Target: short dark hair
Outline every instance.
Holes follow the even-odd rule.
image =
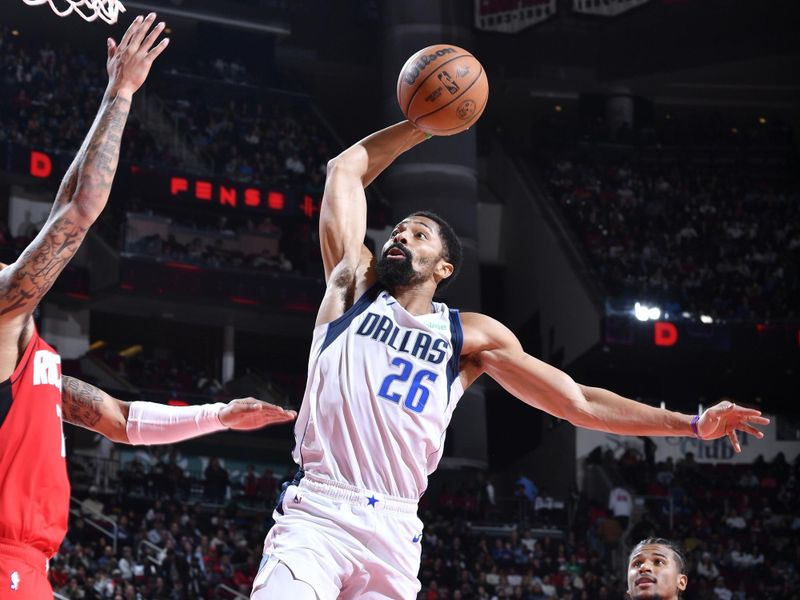
[[[433,221],[437,224],[444,251],[444,257],[449,263],[453,265],[453,272],[449,277],[441,280],[437,286],[437,292],[441,292],[455,279],[459,272],[462,264],[463,252],[461,242],[453,229],[447,221],[437,214],[429,211],[417,211],[408,216],[421,216],[429,219]]]
[[[629,556],[629,562],[637,548],[646,545],[661,545],[669,547],[675,555],[677,559],[680,574],[688,574],[688,570],[687,566],[688,562],[686,557],[680,545],[676,542],[668,539],[657,537],[648,537],[635,545]]]

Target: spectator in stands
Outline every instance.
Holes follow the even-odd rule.
[[[93,485],[89,489],[89,495],[81,504],[81,513],[89,518],[96,518],[103,513],[104,504],[98,497],[98,487]]]
[[[261,499],[268,505],[274,503],[277,494],[278,482],[275,477],[272,469],[266,467],[258,481],[258,488]]]
[[[725,583],[724,578],[720,576],[716,580],[714,588],[713,587],[714,598],[718,600],[733,600],[733,592],[729,589]]]
[[[701,560],[697,563],[696,570],[698,576],[710,581],[716,580],[719,575],[719,570],[713,561],[710,552],[704,551],[702,554]]]
[[[213,503],[222,504],[225,500],[227,495],[229,483],[229,477],[226,469],[222,467],[218,458],[215,457],[210,460],[205,472],[204,494],[206,499]]]
[[[609,509],[614,517],[619,523],[623,531],[627,530],[628,525],[633,508],[633,500],[630,492],[623,487],[617,486],[610,491],[609,498]]]
[[[533,509],[537,497],[539,493],[538,488],[530,478],[521,473],[516,482],[515,496],[516,496],[527,501],[529,509]]]

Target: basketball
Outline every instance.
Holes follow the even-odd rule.
[[[440,44],[424,48],[410,57],[401,70],[397,85],[397,96],[400,107],[407,119],[420,129],[430,134],[447,136],[466,130],[476,122],[484,110],[488,100],[488,81],[485,71],[479,61],[466,50],[452,45]]]

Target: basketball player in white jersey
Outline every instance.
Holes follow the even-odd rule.
[[[416,515],[416,504],[441,456],[446,427],[463,391],[485,372],[522,401],[578,426],[627,435],[696,436],[707,440],[727,435],[738,452],[737,430],[763,437],[752,425],[768,423],[758,411],[723,402],[695,417],[640,404],[606,390],[579,385],[561,371],[525,353],[515,335],[497,320],[478,313],[460,313],[433,301],[434,293],[456,274],[461,260],[460,244],[449,225],[438,216],[423,212],[412,214],[398,223],[376,258],[363,244],[366,231],[366,200],[364,190],[396,157],[426,139],[426,134],[405,121],[367,137],[329,162],[320,222],[320,240],[327,285],[314,328],[305,396],[295,427],[296,443],[294,458],[301,469],[279,502],[251,597],[257,600],[414,599],[420,588],[417,576],[420,560],[422,524]]]

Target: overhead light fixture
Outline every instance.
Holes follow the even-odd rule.
[[[703,323],[707,324],[711,324],[714,322],[712,317],[708,315],[700,315],[700,321]]]
[[[644,322],[650,320],[657,320],[661,318],[661,309],[658,307],[651,307],[638,302],[634,303],[634,316],[639,320]]]

